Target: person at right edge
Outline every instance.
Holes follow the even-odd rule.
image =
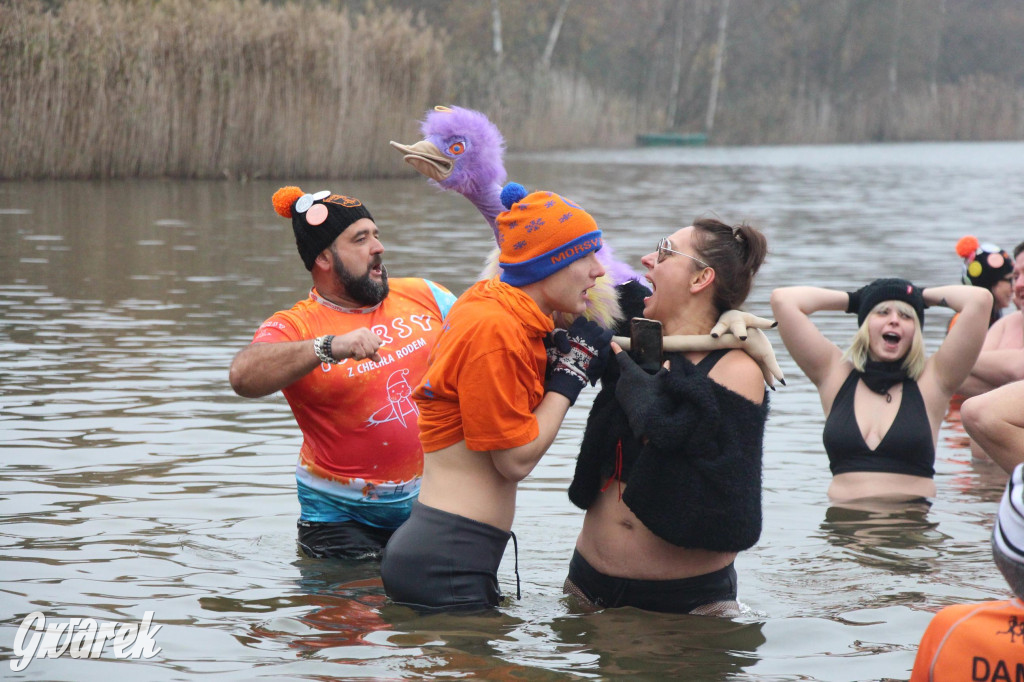
[[[563,591],[597,607],[633,607],[650,611],[732,616],[739,614],[735,557],[758,541],[762,526],[761,495],[763,436],[769,407],[765,379],[757,362],[742,350],[721,349],[710,352],[665,353],[665,365],[652,376],[613,343],[616,362],[609,364],[588,419],[569,495],[571,501],[586,512]],[[657,250],[641,258],[651,290],[636,282],[619,287],[626,317],[641,315],[661,322],[665,335],[709,335],[721,313],[740,307],[750,292],[754,277],[766,256],[766,239],[760,231],[748,225],[731,226],[712,219],[701,219],[660,241]]]
[[[994,562],[1013,593],[1012,599],[952,605],[940,609],[929,624],[920,642],[909,682],[1009,681],[1024,680],[1024,560],[1024,464],[1018,464],[1012,471],[998,510],[991,539],[991,549]]]

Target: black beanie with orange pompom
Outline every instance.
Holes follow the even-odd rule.
[[[307,270],[312,271],[316,257],[334,241],[351,224],[363,218],[373,220],[369,210],[358,199],[333,193],[326,190],[313,194],[305,193],[298,186],[287,186],[275,191],[272,200],[275,211],[284,218],[291,218],[298,251]]]
[[[967,235],[959,240],[956,245],[957,254],[963,259],[962,278],[963,284],[985,287],[991,290],[998,282],[1007,278],[1012,274],[1013,262],[1009,254],[999,247],[991,243],[980,243],[978,239],[972,235]]]

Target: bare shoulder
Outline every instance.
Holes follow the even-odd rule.
[[[997,336],[996,343],[992,349],[1016,349],[1024,347],[1024,312],[1018,310],[1002,317],[993,324],[989,331],[989,335]]]
[[[715,365],[708,375],[712,380],[741,395],[753,402],[759,404],[763,401],[765,387],[764,376],[758,363],[749,355],[741,349],[734,349],[723,356]]]

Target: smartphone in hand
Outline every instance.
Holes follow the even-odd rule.
[[[662,363],[663,345],[663,337],[662,322],[640,317],[631,318],[631,347],[630,356],[639,366],[651,373],[657,372]]]

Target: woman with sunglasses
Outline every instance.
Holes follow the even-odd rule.
[[[667,353],[663,368],[649,375],[614,343],[617,362],[608,365],[588,420],[569,495],[572,502],[586,511],[564,590],[600,607],[630,606],[651,611],[722,615],[738,615],[735,556],[756,543],[761,532],[761,474],[763,433],[768,407],[764,376],[758,364],[743,350]],[[641,258],[651,290],[636,282],[621,289],[625,317],[641,316],[661,321],[665,335],[708,335],[723,311],[740,308],[750,291],[753,280],[767,253],[763,234],[749,225],[732,226],[704,218],[660,241],[657,250]]]
[[[825,417],[823,440],[833,476],[827,495],[837,503],[873,497],[908,501],[935,496],[934,465],[938,432],[952,394],[969,374],[983,343],[992,306],[992,294],[982,287],[958,285],[920,288],[903,279],[878,279],[852,293],[823,288],[800,286],[775,289],[770,298],[782,340],[794,360],[818,390]],[[844,311],[857,314],[859,328],[851,346],[845,353],[822,333],[809,318],[816,311]],[[946,306],[959,313],[959,320],[933,355],[926,357],[922,331],[925,306]]]

